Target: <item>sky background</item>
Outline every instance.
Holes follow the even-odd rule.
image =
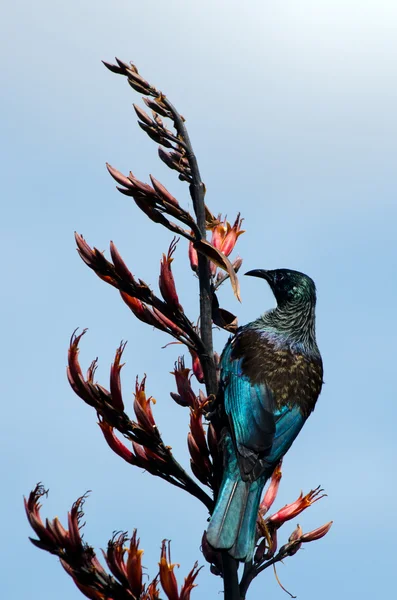
[[[185,493],[126,464],[109,450],[101,435],[94,412],[72,393],[64,376],[69,337],[76,327],[89,327],[80,351],[83,367],[99,356],[98,381],[107,387],[109,366],[120,340],[128,340],[123,371],[124,396],[128,406],[136,374],[147,373],[147,392],[156,398],[155,415],[165,440],[184,464],[189,464],[185,447],[188,414],[168,397],[175,387],[171,371],[181,347],[161,348],[169,339],[134,320],[114,289],[104,284],[82,263],[74,249],[74,229],[102,250],[113,239],[132,271],[156,288],[161,253],[166,250],[173,234],[147,221],[130,200],[119,194],[105,168],[105,161],[146,181],[150,172],[189,208],[188,189],[157,159],[156,145],[139,130],[131,104],[142,101],[123,79],[108,72],[99,61],[134,60],[145,77],[168,95],[185,117],[207,188],[207,202],[214,212],[227,213],[231,220],[241,210],[246,231],[237,248],[247,269],[289,267],[311,274],[318,287],[317,332],[325,366],[325,385],[316,409],[285,461],[278,508],[321,483],[329,495],[297,519],[306,532],[332,519],[335,524],[327,537],[306,547],[277,570],[284,586],[303,600],[390,597],[395,589],[396,481],[395,303],[396,295],[397,6],[389,0],[255,1],[214,0],[153,2],[82,0],[75,2],[13,0],[3,5],[0,41],[2,59],[1,130],[2,219],[0,224],[3,249],[1,303],[2,424],[0,461],[2,492],[0,496],[2,591],[7,600],[71,600],[83,597],[54,558],[34,548],[27,540],[30,531],[23,513],[22,498],[40,480],[51,490],[42,515],[64,519],[73,501],[87,490],[85,539],[97,549],[104,548],[113,531],[138,528],[149,574],[155,576],[161,539],[170,538],[180,583],[195,561],[205,564],[198,548],[207,517],[205,508]],[[227,285],[221,295],[222,305],[237,314],[241,325],[275,304],[265,282],[241,277],[242,305],[238,304]],[[181,240],[173,263],[182,304],[193,320],[197,314],[197,285],[187,265],[186,244]],[[207,564],[200,574],[191,599],[220,598],[221,580],[210,575]],[[286,598],[270,570],[255,581],[248,598]],[[228,336],[222,332],[215,336],[219,352]],[[297,523],[284,526],[284,542]]]

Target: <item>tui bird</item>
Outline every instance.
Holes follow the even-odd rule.
[[[252,560],[255,545],[256,523],[262,489],[281,459],[291,446],[315,406],[323,381],[322,359],[315,338],[315,315],[316,291],[314,281],[305,274],[287,269],[265,270],[251,270],[246,275],[264,278],[271,287],[277,302],[277,307],[265,313],[254,321],[238,329],[234,337],[230,338],[222,353],[219,397],[226,424],[223,439],[224,474],[216,504],[207,532],[207,540],[213,548],[226,550],[235,559],[245,562]]]

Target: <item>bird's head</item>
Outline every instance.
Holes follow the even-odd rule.
[[[244,274],[262,278],[266,280],[270,286],[280,308],[290,303],[309,303],[314,305],[316,301],[316,290],[314,282],[310,277],[300,272],[287,269],[282,269],[268,270],[259,269],[250,271]]]

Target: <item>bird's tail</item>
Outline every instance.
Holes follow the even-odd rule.
[[[207,532],[207,540],[214,549],[226,549],[235,559],[247,562],[252,559],[255,545],[256,523],[261,493],[266,479],[265,475],[253,482],[242,481],[237,460],[231,439],[228,435],[224,443],[225,460],[225,469],[217,502]]]

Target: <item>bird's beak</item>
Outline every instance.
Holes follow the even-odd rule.
[[[269,271],[262,269],[255,269],[257,270],[252,270],[245,273],[246,274],[244,275],[257,277],[265,279],[269,284],[272,282],[272,277]]]

